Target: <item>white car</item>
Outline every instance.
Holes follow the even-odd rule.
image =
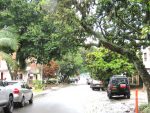
[[[26,82],[22,81],[10,81],[8,82],[9,86],[11,86],[13,90],[14,99],[14,103],[19,103],[20,108],[21,107],[24,107],[25,104],[28,100],[31,105],[33,102],[33,95],[32,88],[28,86],[28,84]]]
[[[13,111],[13,99],[14,95],[13,97],[13,91],[12,90],[8,85],[6,81],[0,80],[0,107],[3,107],[4,113],[12,113]]]
[[[104,91],[104,86],[102,81],[100,80],[92,80],[91,85],[90,83],[90,87],[92,88],[92,90],[98,89],[99,91],[100,89]]]

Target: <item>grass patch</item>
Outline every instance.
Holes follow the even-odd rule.
[[[142,104],[144,105],[140,105],[139,108],[140,113],[150,113],[150,104]]]

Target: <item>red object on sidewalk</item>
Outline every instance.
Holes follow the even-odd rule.
[[[136,89],[135,94],[135,113],[138,113],[138,89]]]

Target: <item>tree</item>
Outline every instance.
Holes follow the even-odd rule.
[[[121,55],[113,52],[107,49],[101,48],[94,48],[96,49],[92,52],[87,53],[86,59],[86,63],[88,68],[90,71],[93,78],[101,79],[104,80],[108,80],[112,75],[125,74],[128,76],[130,76],[134,73],[134,69],[132,64],[130,63],[129,63],[128,59],[127,59]]]
[[[18,47],[18,43],[17,38],[18,37],[16,33],[12,33],[12,30],[15,31],[11,28],[4,28],[6,29],[1,29],[0,32],[0,55],[1,59],[2,59],[6,60],[8,68],[11,74],[11,71],[16,69],[17,68],[17,64],[15,60],[12,59],[12,56],[13,52],[16,52]]]
[[[71,53],[71,52],[63,56],[63,58],[60,62],[59,60],[60,70],[61,75],[62,73],[63,79],[64,80],[66,80],[70,77],[74,76],[78,76],[80,72],[81,69],[82,71],[82,64],[83,66],[82,62],[83,63],[81,55],[79,52],[75,53]]]
[[[61,29],[64,28],[61,24],[64,21],[56,21],[57,19],[56,20],[57,16],[59,19],[59,15],[54,15],[55,11],[55,6],[56,8],[57,2],[54,0],[28,0],[12,0],[14,1],[8,0],[2,0],[1,3],[2,3],[2,7],[0,9],[1,12],[0,15],[1,18],[0,27],[3,28],[6,26],[15,26],[17,30],[17,34],[19,35],[18,41],[19,40],[20,45],[17,52],[17,59],[19,62],[20,68],[24,69],[26,66],[25,60],[28,58],[33,57],[37,58],[37,62],[41,64],[45,63],[45,64],[49,62],[52,58],[61,59],[63,55],[67,53],[69,51],[74,51],[78,50],[76,48],[78,40],[74,40],[74,35],[72,31],[75,29],[66,24],[65,25],[65,29]],[[72,33],[72,37],[71,38],[69,33],[69,36],[67,32]],[[78,32],[77,29],[76,32]]]
[[[89,38],[87,37],[92,37],[98,41],[98,44],[94,44],[98,47],[103,46],[126,57],[133,63],[144,83],[147,88],[148,100],[149,104],[150,102],[150,76],[144,66],[142,60],[141,56],[139,54],[142,47],[147,47],[150,43],[150,38],[149,40],[150,34],[149,35],[150,29],[150,18],[149,20],[150,14],[150,2],[147,0],[142,0],[144,1],[138,0],[79,0],[81,1],[75,0],[60,0],[58,4],[58,11],[60,16],[63,21],[70,23],[70,22],[75,23],[78,25],[78,29],[83,32],[80,39]],[[70,26],[75,26],[74,24],[70,24]],[[78,35],[79,31],[76,38],[79,39]],[[91,46],[92,44],[91,42],[90,44],[87,45]],[[81,43],[84,45],[83,41]]]
[[[55,76],[55,75],[59,68],[59,65],[55,62],[57,61],[51,60],[48,64],[44,65],[43,71],[43,75],[48,78],[56,77]]]

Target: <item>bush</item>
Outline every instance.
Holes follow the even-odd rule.
[[[48,79],[46,83],[49,84],[54,84],[58,83],[58,79],[54,78],[50,78],[49,81]]]
[[[150,113],[150,104],[145,104],[140,106],[139,107],[140,113]]]
[[[44,89],[45,87],[45,86],[42,82],[41,80],[34,80],[33,83],[33,88],[34,86],[35,90],[40,89]]]

